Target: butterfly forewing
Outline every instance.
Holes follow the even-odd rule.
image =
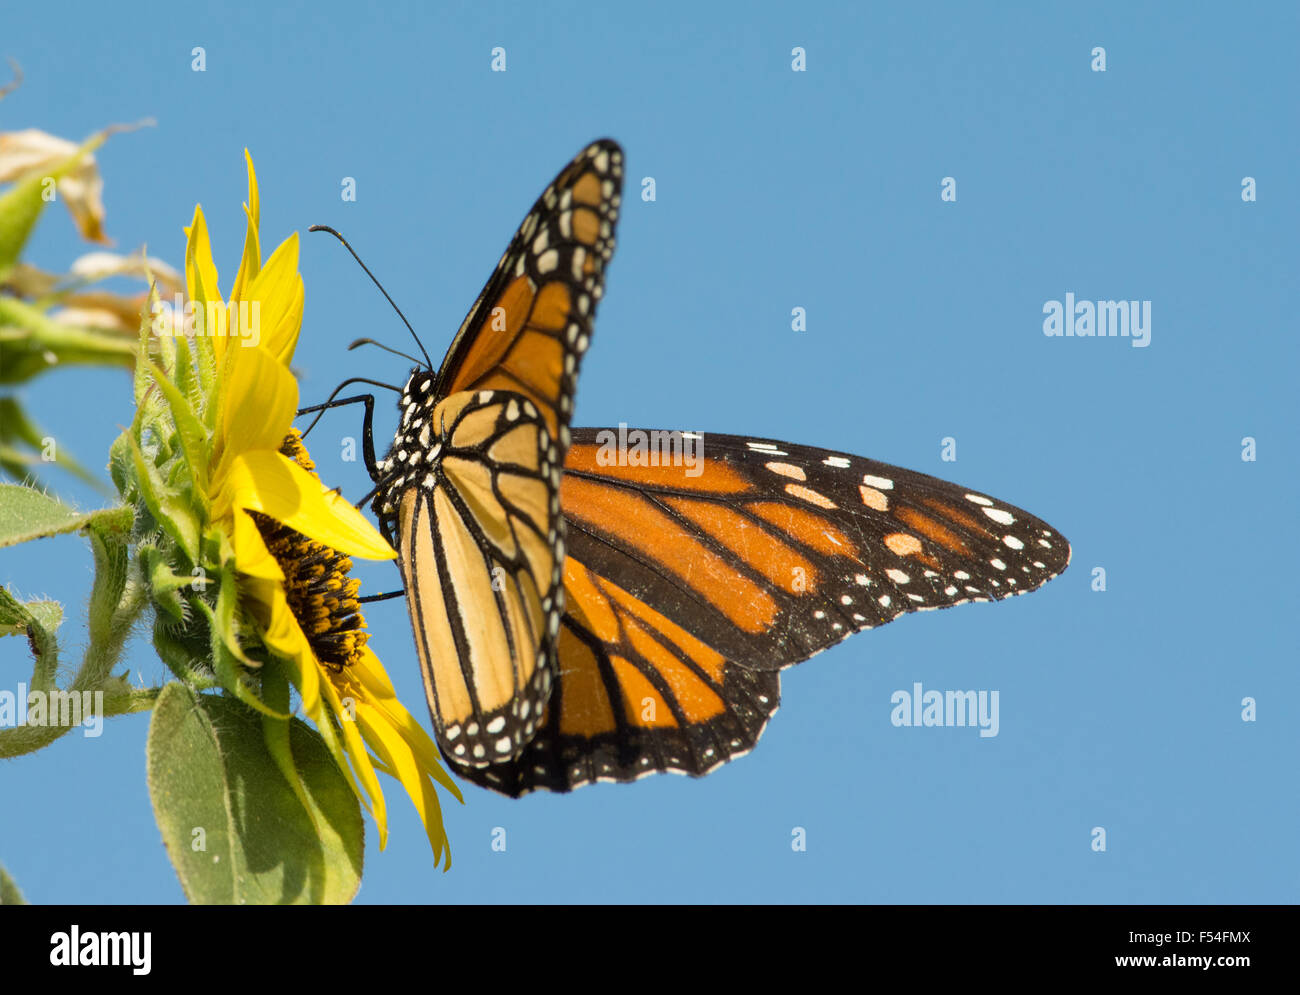
[[[559,174],[533,205],[461,327],[440,370],[436,390],[440,397],[456,391],[488,388],[514,391],[528,397],[543,412],[549,431],[565,445],[581,358],[590,344],[596,306],[603,294],[604,272],[616,246],[614,237],[621,201],[623,154],[617,143],[603,139],[588,146]]]

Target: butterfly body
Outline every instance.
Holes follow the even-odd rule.
[[[621,203],[622,151],[608,139],[588,145],[553,181],[529,212],[459,330],[439,371],[414,369],[398,403],[401,424],[386,458],[374,466],[374,510],[397,549],[438,746],[459,774],[512,797],[538,789],[564,791],[596,781],[630,781],[661,770],[701,775],[753,748],[780,702],[779,671],[857,633],[911,612],[1003,598],[1035,589],[1066,568],[1070,546],[1053,528],[1026,512],[966,487],[853,455],[770,440],[689,432],[692,460],[683,459],[687,433],[657,433],[680,444],[660,461],[610,459],[607,430],[569,428],[580,361],[590,342]]]

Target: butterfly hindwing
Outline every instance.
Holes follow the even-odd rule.
[[[676,440],[683,457],[694,442],[696,459],[665,466],[629,459],[607,444],[614,430],[576,429],[566,460],[560,495],[566,520],[566,614],[562,622],[557,689],[533,744],[516,761],[470,774],[477,782],[512,795],[540,788],[563,791],[594,780],[629,780],[658,769],[700,774],[750,749],[779,701],[778,670],[807,658],[854,632],[886,623],[904,613],[1005,597],[1035,589],[1065,569],[1071,551],[1064,537],[1032,515],[966,487],[860,457],[793,444],[713,434]],[[676,700],[661,728],[640,715],[662,716],[669,696]],[[582,704],[565,709],[566,695]]]
[[[566,613],[560,630],[558,676],[543,724],[526,750],[514,761],[471,770],[455,763],[462,776],[513,797],[541,788],[563,792],[596,781],[631,781],[662,770],[701,775],[753,748],[780,701],[779,674],[740,667],[694,637],[683,626],[653,610],[570,554],[565,562]]]
[[[536,406],[527,398],[506,391],[459,392],[437,402],[428,389],[432,377],[412,378],[415,396],[404,412],[402,433],[388,462],[397,501],[391,512],[399,539],[398,551],[431,712],[440,748],[457,762],[477,767],[515,757],[532,738],[551,690],[562,605],[563,522],[558,505],[559,450]]]

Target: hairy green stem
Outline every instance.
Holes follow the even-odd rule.
[[[120,661],[125,644],[148,601],[145,585],[134,578],[128,580],[125,543],[115,538],[106,539],[90,531],[97,568],[90,601],[90,639],[81,666],[67,691],[71,693],[104,691],[103,708],[105,716],[130,713],[150,709],[158,689],[133,689],[122,679],[112,680],[111,673]],[[0,758],[17,756],[41,749],[70,731],[71,725],[25,725],[0,731]],[[57,669],[57,652],[41,652],[38,646],[38,661],[33,677],[33,689],[48,693],[55,690],[53,677]]]

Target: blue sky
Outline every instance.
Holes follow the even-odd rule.
[[[0,53],[22,64],[25,85],[0,106],[0,131],[34,126],[74,139],[110,123],[156,118],[156,127],[114,137],[101,153],[110,236],[179,264],[194,202],[204,204],[221,270],[233,273],[242,239],[245,145],[259,168],[264,245],[300,230],[307,313],[297,355],[305,404],[353,373],[401,382],[405,362],[378,351],[344,352],[362,334],[409,349],[403,328],[342,249],[306,226],[329,223],[347,235],[439,356],[527,208],[556,171],[589,140],[608,134],[626,149],[629,195],[577,407],[576,425],[642,424],[748,434],[835,448],[946,477],[1035,512],[1073,542],[1069,572],[1027,598],[906,617],[784,673],[783,704],[754,753],[700,780],[670,776],[512,802],[471,786],[447,814],[455,867],[435,870],[416,815],[392,783],[390,846],[379,853],[370,831],[361,902],[1294,902],[1300,889],[1296,641],[1292,632],[1297,544],[1296,247],[1295,9],[1289,5],[837,5],[398,5],[380,21],[347,4],[246,4],[199,14],[173,4],[137,3],[128,14],[81,2],[56,20],[29,4],[0,13]],[[0,859],[33,902],[172,902],[184,899],[160,844],[143,778],[147,716],[113,720],[100,740],[72,736],[0,770]],[[132,412],[124,375],[63,370],[23,392],[51,434],[95,466]],[[75,650],[90,574],[85,542],[71,536],[0,553],[0,582],[69,604],[62,645]],[[926,688],[999,690],[1000,734],[891,726],[890,694],[920,681]],[[1152,301],[1152,342],[1044,336],[1043,304],[1074,297]],[[371,610],[375,646],[412,711],[427,721],[404,606],[395,600]],[[331,457],[358,425],[346,410],[325,422],[312,446],[323,476],[358,498],[370,486],[361,467]],[[84,251],[63,214],[48,214],[27,258],[56,271]],[[21,641],[0,641],[0,687],[12,688],[29,673]],[[137,640],[130,668],[156,683],[164,668]],[[395,569],[362,568],[368,591],[397,587]],[[807,308],[808,332],[790,331],[794,306]],[[489,71],[493,47],[506,48],[507,72]],[[653,204],[636,196],[644,176],[657,181]],[[939,460],[944,437],[957,439],[957,462]],[[1242,722],[1242,698],[1258,700],[1258,721]],[[191,72],[192,47],[205,47],[206,72]],[[807,852],[791,851],[792,828],[807,830]],[[942,178],[956,179],[957,201],[940,201]],[[791,72],[793,47],[806,49],[807,72]],[[506,828],[507,851],[490,849],[493,827]],[[101,499],[59,479],[82,506]],[[1095,826],[1107,829],[1107,852],[1090,848]],[[346,176],[357,180],[355,204],[338,195]],[[1257,440],[1257,461],[1241,460],[1243,437]],[[1105,47],[1106,72],[1091,71],[1093,47]],[[1242,202],[1245,176],[1256,178],[1257,202]],[[1106,570],[1106,592],[1091,590],[1094,567]]]

